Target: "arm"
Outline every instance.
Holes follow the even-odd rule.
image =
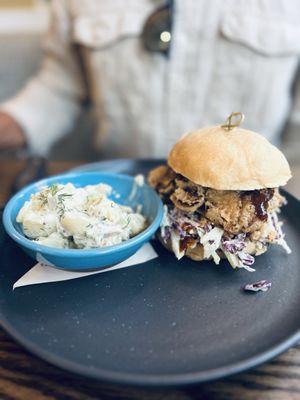
[[[17,96],[3,104],[0,109],[1,113],[0,118],[0,147],[5,147],[5,142],[10,140],[5,138],[4,131],[9,138],[9,128],[7,131],[7,117],[16,122],[12,132],[11,139],[17,137],[16,144],[21,146],[26,141],[29,148],[34,154],[45,154],[55,141],[70,131],[76,118],[80,111],[80,105],[86,96],[84,81],[77,60],[76,54],[71,42],[71,28],[65,0],[53,0],[51,22],[45,44],[45,55],[40,72],[33,78]],[[22,130],[26,140],[20,140],[20,133],[16,135],[16,125]],[[6,119],[6,131],[3,127],[3,119]]]

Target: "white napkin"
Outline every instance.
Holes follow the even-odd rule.
[[[158,257],[158,256],[154,249],[150,243],[145,243],[136,253],[126,260],[118,264],[103,270],[88,272],[75,272],[57,269],[53,267],[46,264],[40,262],[38,263],[26,273],[13,285],[13,289],[19,287],[28,285],[45,283],[62,281],[79,278],[91,275],[96,274],[102,273],[135,265],[141,264]]]

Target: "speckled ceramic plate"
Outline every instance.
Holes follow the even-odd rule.
[[[65,282],[24,287],[12,291],[12,284],[34,264],[1,230],[0,273],[0,320],[5,330],[30,351],[49,362],[67,370],[86,376],[106,381],[138,385],[167,386],[191,384],[222,377],[253,367],[281,353],[300,339],[300,290],[299,241],[300,211],[299,202],[291,196],[287,195],[289,203],[282,214],[287,240],[293,251],[289,257],[281,248],[274,247],[256,259],[256,272],[235,271],[224,261],[218,267],[209,262],[197,263],[184,258],[179,262],[159,245],[155,245],[160,257],[145,264]],[[95,169],[135,174],[146,171],[156,164],[152,161],[122,160],[94,164],[81,168],[85,170]],[[243,284],[267,278],[273,282],[270,292],[253,294],[244,293],[239,289]]]

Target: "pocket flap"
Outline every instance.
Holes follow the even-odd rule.
[[[103,14],[95,17],[89,16],[82,16],[75,18],[73,26],[73,37],[76,42],[91,47],[98,48],[105,47],[117,41],[121,37],[139,36],[141,32],[143,24],[143,21],[139,15],[128,14],[125,16],[121,14],[111,13],[106,12]]]
[[[243,14],[232,12],[225,15],[221,23],[221,30],[223,35],[232,41],[238,42],[247,46],[260,53],[267,55],[280,56],[298,54],[300,53],[300,24],[295,24],[288,21],[265,17]]]

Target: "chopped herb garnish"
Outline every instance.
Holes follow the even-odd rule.
[[[37,197],[38,199],[42,204],[42,206],[46,205],[48,200],[46,193],[42,192],[40,192]]]
[[[64,200],[65,198],[73,196],[71,195],[73,194],[63,193],[61,194],[60,194],[56,197],[58,197],[58,202],[60,202]]]
[[[54,185],[50,186],[49,191],[52,196],[53,196],[60,190],[58,184],[52,184]]]
[[[58,212],[59,216],[62,217],[66,211],[65,205],[64,202],[65,199],[72,196],[72,194],[64,193],[57,195],[57,204],[60,208]]]
[[[62,188],[60,189],[58,184],[54,184],[49,187],[45,189],[38,194],[38,199],[42,204],[43,206],[47,204],[48,200],[48,195],[50,194],[53,196],[57,194]]]

